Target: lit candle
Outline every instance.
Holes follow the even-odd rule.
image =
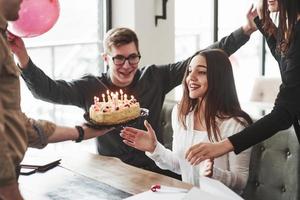
[[[116,92],[116,107],[120,106],[119,105],[119,94],[120,93]]]
[[[106,94],[102,93],[102,99],[105,104],[105,95]]]
[[[111,98],[109,92],[109,90],[107,90],[107,94],[108,102],[111,102]]]
[[[111,99],[111,103],[115,102],[114,101],[114,97],[112,91],[110,94]]]
[[[117,96],[115,92],[115,95],[112,91],[111,93],[112,98],[112,102],[115,108],[116,106],[117,108]]]
[[[127,99],[127,94],[124,94],[124,101],[128,100]]]
[[[120,91],[120,98],[122,102],[124,98],[123,97],[123,92],[121,88]]]

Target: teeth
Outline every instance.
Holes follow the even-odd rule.
[[[189,88],[194,89],[196,89],[200,87],[199,85],[193,84],[189,84]]]

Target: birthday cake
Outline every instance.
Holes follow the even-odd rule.
[[[102,102],[98,97],[94,97],[94,104],[90,106],[89,112],[89,116],[91,120],[100,125],[111,125],[123,123],[134,119],[140,116],[141,109],[139,103],[132,95],[129,100],[127,96],[125,93],[124,95],[121,89],[120,92],[120,97],[118,92],[114,93],[110,93],[107,90],[107,94],[102,94]]]

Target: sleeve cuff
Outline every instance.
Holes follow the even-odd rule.
[[[250,38],[250,36],[244,33],[244,31],[242,27],[239,28],[235,31],[232,33],[234,37],[235,39],[236,37],[236,41],[241,41],[245,42],[249,40]]]
[[[240,140],[240,142],[242,141],[244,141],[239,138],[239,135],[241,134],[235,134],[233,135],[228,137],[229,142],[230,141],[234,148],[234,150],[233,150],[235,154],[238,154],[243,151],[242,147],[241,146],[243,145],[238,145]]]
[[[32,128],[33,126],[35,136],[33,135],[32,137],[38,139],[33,139],[33,140],[29,138],[30,143],[30,147],[41,148],[45,147],[48,143],[48,139],[54,132],[56,128],[56,125],[53,123],[45,120],[41,120],[35,121],[33,119],[32,124]],[[29,136],[31,135],[30,133]]]
[[[144,153],[150,158],[154,160],[156,160],[160,155],[160,154],[163,150],[165,148],[161,143],[157,142],[157,144],[153,152],[154,153],[146,152]]]
[[[21,71],[22,75],[25,75],[27,77],[31,76],[31,72],[32,70],[35,66],[35,65],[32,61],[30,57],[26,68],[20,68],[19,64],[18,66]]]
[[[261,26],[261,21],[258,16],[254,18],[254,22],[256,25],[257,26]]]

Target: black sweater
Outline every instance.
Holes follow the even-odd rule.
[[[298,21],[295,27],[295,36],[293,42],[290,46],[285,56],[277,53],[276,48],[277,42],[275,36],[267,36],[262,29],[261,23],[259,19],[255,17],[255,22],[258,28],[265,37],[268,45],[274,57],[278,62],[282,81],[278,95],[271,113],[265,116],[239,133],[231,136],[228,138],[233,145],[235,153],[239,153],[247,148],[260,142],[272,136],[281,130],[287,129],[293,124],[299,141],[299,136],[300,134],[298,120],[300,117],[300,21]]]
[[[62,80],[53,80],[46,75],[42,70],[37,67],[30,61],[28,67],[22,71],[22,76],[33,95],[37,98],[53,103],[78,106],[88,112],[89,108],[93,102],[93,97],[100,95],[106,91],[106,87],[112,91],[118,91],[122,89],[126,94],[133,95],[139,102],[142,107],[150,110],[148,120],[155,130],[158,140],[163,143],[163,138],[160,132],[160,115],[165,96],[168,92],[180,84],[182,81],[186,67],[191,57],[180,62],[164,65],[152,65],[140,68],[135,75],[133,82],[126,88],[120,88],[112,84],[109,74],[110,72],[102,74],[101,76],[95,76],[91,75],[85,76],[80,79],[69,82]],[[120,130],[115,130],[102,136],[97,138],[98,151],[101,155],[118,157],[123,161],[129,164],[151,170],[156,171],[157,167],[153,161],[142,152],[135,149],[124,144],[120,135]],[[242,28],[240,28],[228,36],[223,38],[208,48],[222,48],[229,56],[233,53],[249,40],[249,36],[244,34]],[[139,124],[136,128],[144,128],[143,124]]]

